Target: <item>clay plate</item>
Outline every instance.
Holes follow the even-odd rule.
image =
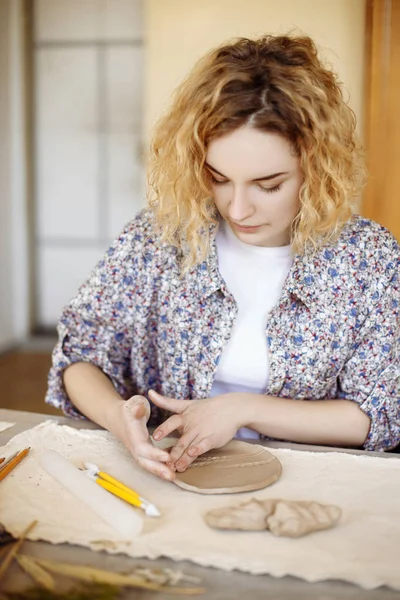
[[[234,440],[223,447],[210,451],[199,457],[185,472],[176,474],[175,484],[183,489],[204,494],[225,494],[252,491],[267,487],[279,479],[282,471],[282,466],[278,459],[262,446]]]

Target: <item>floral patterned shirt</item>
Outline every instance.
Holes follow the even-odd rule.
[[[182,399],[199,399],[209,397],[217,365],[235,323],[237,306],[219,271],[215,237],[208,257],[182,277],[180,271],[182,254],[178,249],[161,242],[155,231],[150,210],[143,210],[129,223],[95,268],[76,296],[63,310],[58,327],[59,341],[54,350],[46,402],[62,409],[71,416],[81,416],[67,397],[62,382],[62,372],[71,363],[85,361],[95,364],[110,378],[119,394],[126,399],[135,394],[145,395],[152,388],[167,396]],[[364,447],[369,450],[387,450],[400,443],[400,339],[399,314],[400,292],[399,278],[400,248],[393,236],[382,226],[355,215],[346,225],[338,240],[308,255],[295,255],[279,301],[270,313],[266,331],[270,352],[270,378],[265,394],[301,400],[345,399],[356,402],[371,419],[371,426]],[[163,415],[153,405],[152,422],[160,421]]]

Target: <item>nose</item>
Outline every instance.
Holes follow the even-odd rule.
[[[229,204],[228,211],[229,218],[233,221],[240,224],[242,222],[246,221],[246,219],[250,218],[254,215],[255,209],[250,200],[248,196],[248,191],[244,188],[238,186],[234,188],[232,198]]]

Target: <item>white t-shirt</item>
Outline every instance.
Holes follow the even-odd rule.
[[[285,280],[290,270],[293,258],[291,246],[273,247],[262,247],[246,244],[238,239],[227,224],[223,222],[218,230],[216,240],[220,272],[238,305],[238,312],[236,322],[231,337],[223,351],[215,376],[211,391],[211,396],[240,391],[260,394],[265,392],[269,377],[269,361],[266,328],[269,313],[279,300]],[[244,427],[237,437],[259,437],[257,433]]]

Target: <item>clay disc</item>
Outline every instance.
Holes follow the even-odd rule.
[[[196,459],[184,473],[176,473],[175,484],[184,489],[203,494],[223,494],[244,492],[257,490],[268,486],[278,480],[282,471],[282,466],[278,459],[262,446],[234,440],[223,447],[209,451]]]

